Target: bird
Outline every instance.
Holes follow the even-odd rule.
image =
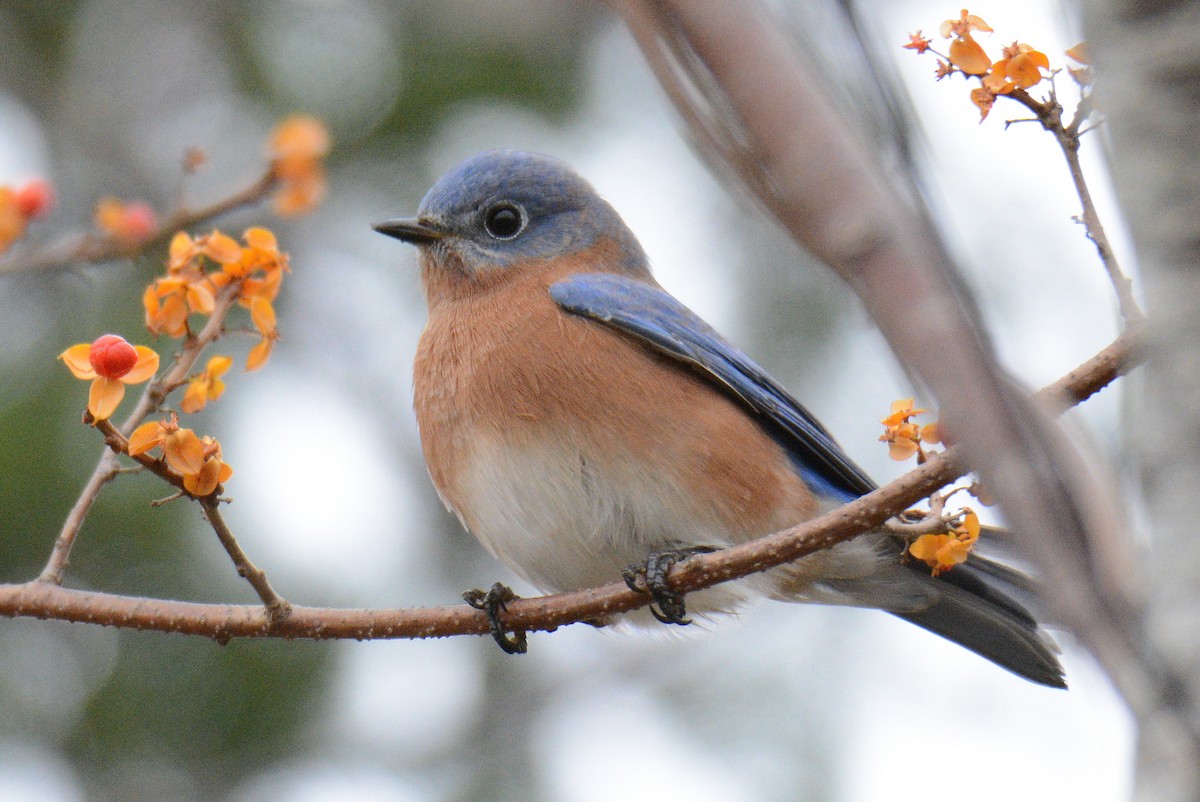
[[[671,564],[695,553],[743,543],[801,523],[877,488],[816,418],[764,370],[656,282],[640,242],[612,206],[567,164],[553,157],[514,150],[492,150],[469,157],[434,182],[414,216],[376,222],[374,230],[418,247],[421,282],[428,310],[413,366],[414,409],[427,470],[442,501],[489,552],[542,592],[561,592],[603,585],[623,575],[631,586],[652,592],[654,616],[665,623],[688,623],[691,613],[715,617],[755,598],[881,609],[959,644],[1035,684],[1066,688],[1056,644],[1027,608],[1028,577],[1013,568],[976,556],[935,578],[926,566],[903,560],[904,540],[886,532],[871,532],[763,573],[689,594],[686,602],[671,591],[666,578]],[[523,651],[526,643],[507,640],[499,615],[513,591],[498,584],[463,596],[489,613],[493,634],[505,651]]]

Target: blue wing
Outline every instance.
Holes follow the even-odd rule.
[[[816,493],[847,502],[876,488],[874,484],[837,445],[828,431],[801,405],[752,360],[730,344],[687,307],[658,287],[620,275],[587,273],[556,283],[549,289],[553,298],[564,310],[597,321],[639,339],[674,358],[697,369],[747,406],[757,417],[763,426],[786,450],[800,474]]]

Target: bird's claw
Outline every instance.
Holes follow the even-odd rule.
[[[524,654],[527,650],[527,639],[525,630],[515,630],[510,638],[500,619],[500,614],[505,611],[508,602],[519,598],[512,589],[498,581],[487,591],[476,589],[465,591],[462,595],[464,601],[470,606],[487,614],[490,633],[499,647],[507,654]]]
[[[632,590],[649,594],[654,601],[648,608],[657,621],[665,624],[686,625],[693,621],[686,614],[683,594],[677,592],[670,587],[668,574],[672,566],[696,554],[713,552],[715,548],[704,546],[695,546],[655,552],[649,555],[644,563],[629,566],[622,570],[622,576],[627,586]]]

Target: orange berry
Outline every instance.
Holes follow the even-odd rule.
[[[157,227],[157,216],[153,209],[145,203],[136,201],[126,205],[123,230],[123,239],[130,242],[137,243],[143,242],[153,234]]]
[[[52,186],[47,180],[38,178],[30,180],[16,190],[14,199],[19,210],[26,219],[36,219],[49,213],[55,204],[55,198]]]
[[[107,334],[99,337],[92,343],[88,358],[91,366],[98,376],[111,380],[119,379],[129,373],[138,362],[138,354],[135,348],[123,338],[117,335]]]
[[[144,242],[155,233],[157,226],[157,218],[153,209],[144,202],[138,201],[126,203],[115,198],[105,198],[98,202],[94,212],[96,226],[125,246],[135,246]]]

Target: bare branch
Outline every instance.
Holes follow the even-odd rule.
[[[239,575],[246,579],[252,586],[262,601],[272,622],[277,622],[287,617],[291,610],[291,605],[276,593],[268,581],[265,573],[254,565],[242,549],[220,513],[216,496],[220,491],[219,487],[213,494],[199,501],[205,517],[216,533],[222,545],[234,563]]]
[[[60,584],[69,561],[70,552],[75,540],[92,505],[105,485],[117,475],[119,471],[116,454],[107,448],[103,452],[89,479],[65,520],[59,535],[56,539],[50,556],[39,577],[39,582]]]
[[[1066,160],[1073,185],[1081,203],[1082,211],[1080,219],[1085,228],[1086,235],[1093,243],[1116,295],[1120,312],[1127,324],[1139,322],[1144,316],[1134,296],[1132,282],[1120,267],[1095,207],[1079,158],[1083,123],[1091,113],[1091,92],[1085,87],[1082,91],[1080,102],[1070,123],[1064,124],[1062,115],[1064,111],[1056,96],[1045,102],[1036,100],[1024,89],[1015,89],[1006,96],[1030,109],[1045,129],[1053,134]]]

